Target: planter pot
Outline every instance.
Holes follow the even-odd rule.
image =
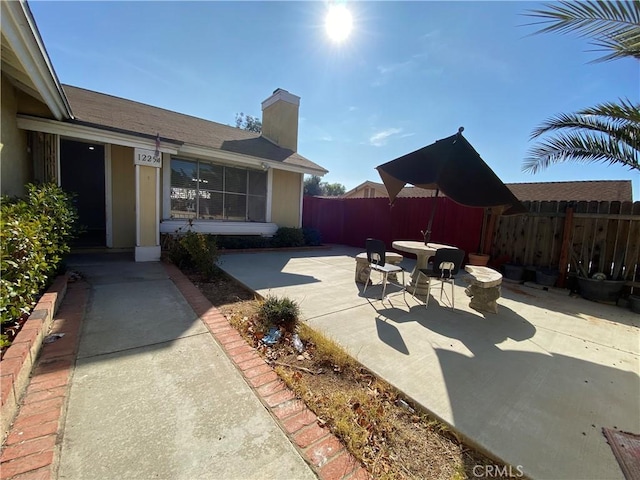
[[[504,273],[504,277],[507,279],[517,281],[519,282],[523,280],[524,274],[525,269],[523,265],[509,264],[503,264]]]
[[[536,281],[539,285],[548,286],[554,286],[557,280],[559,274],[557,270],[549,269],[537,269],[536,272]]]
[[[580,294],[585,298],[593,301],[610,302],[617,302],[626,281],[597,280],[590,278],[578,277],[578,282]]]
[[[629,301],[630,307],[633,312],[638,313],[640,314],[640,296],[632,295],[629,296]]]
[[[473,253],[469,253],[469,260],[468,264],[478,266],[486,266],[490,258],[490,256],[486,254]]]

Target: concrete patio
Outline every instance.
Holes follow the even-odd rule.
[[[622,473],[601,431],[603,426],[640,434],[640,316],[627,310],[560,294],[532,289],[519,285],[503,285],[498,314],[481,314],[469,308],[462,281],[456,282],[454,311],[446,300],[439,304],[439,294],[430,299],[428,310],[409,294],[395,296],[383,303],[378,299],[382,289],[376,285],[363,294],[361,285],[354,282],[355,256],[363,250],[334,245],[326,250],[225,254],[218,260],[221,268],[260,295],[286,295],[299,302],[305,322],[333,338],[363,364],[462,434],[469,442],[514,466],[521,466],[525,474],[536,479],[623,479]],[[411,271],[413,260],[405,259],[402,265]]]

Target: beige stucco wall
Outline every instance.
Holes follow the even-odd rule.
[[[1,181],[0,194],[12,196],[16,195],[20,196],[25,193],[24,184],[31,180],[31,167],[27,151],[27,132],[17,128],[16,117],[18,110],[18,100],[16,90],[3,74],[1,77],[0,118],[0,177]]]
[[[140,246],[156,246],[156,234],[158,227],[156,217],[156,203],[157,199],[156,184],[156,175],[159,169],[152,167],[144,166],[140,166],[139,182],[140,208]]]
[[[136,237],[135,212],[135,183],[134,152],[133,148],[111,145],[111,179],[112,211],[112,247],[117,248],[131,248],[135,246]]]
[[[298,106],[282,101],[278,101],[264,109],[263,113],[262,128],[262,134],[280,146],[297,152],[298,118]]]
[[[22,91],[17,90],[18,109],[19,113],[29,115],[48,118],[55,118],[46,104]]]
[[[300,222],[300,204],[301,186],[303,179],[302,174],[274,169],[272,181],[272,210],[271,221],[281,227],[301,227]]]

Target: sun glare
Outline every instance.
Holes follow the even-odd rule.
[[[349,35],[352,29],[352,17],[350,11],[343,5],[332,5],[329,9],[325,21],[325,26],[327,34],[331,40],[338,43],[344,41]]]

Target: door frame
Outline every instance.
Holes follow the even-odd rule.
[[[61,141],[62,139],[78,143],[100,145],[103,147],[104,155],[105,213],[105,244],[107,248],[113,248],[113,228],[112,205],[112,183],[111,160],[111,144],[101,142],[75,138],[70,136],[56,135],[57,139],[56,143],[57,173],[57,183],[60,188],[62,182],[61,173]]]

